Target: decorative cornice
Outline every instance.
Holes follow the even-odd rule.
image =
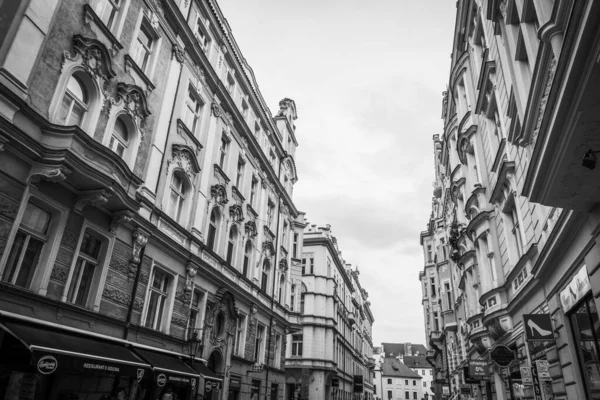
[[[113,195],[113,191],[109,189],[102,189],[98,190],[91,190],[83,192],[79,195],[75,204],[72,210],[77,214],[81,214],[83,210],[86,206],[92,206],[96,207],[101,206],[107,203],[108,199]]]

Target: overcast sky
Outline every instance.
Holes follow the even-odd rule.
[[[294,190],[294,201],[299,210],[306,212],[309,221],[320,226],[331,225],[345,260],[359,267],[361,284],[368,291],[375,320],[373,332],[375,345],[385,342],[409,342],[426,344],[418,274],[424,263],[418,235],[425,229],[431,209],[433,170],[433,135],[442,133],[441,101],[448,79],[456,7],[454,0],[217,0],[246,59],[254,72],[261,92],[272,112],[278,111],[278,101],[285,97],[294,99],[298,109],[297,136],[299,143],[296,160],[299,178]]]

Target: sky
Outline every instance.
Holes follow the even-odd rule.
[[[230,26],[243,55],[254,72],[261,93],[271,111],[277,112],[279,100],[289,97],[297,103],[296,137],[299,143],[296,160],[299,179],[294,188],[294,202],[312,224],[323,226],[330,224],[344,259],[359,269],[361,286],[368,291],[375,322],[373,328],[374,346],[384,342],[409,342],[426,344],[418,273],[423,269],[424,259],[418,236],[425,228],[430,214],[434,175],[432,135],[442,133],[441,102],[448,80],[456,7],[452,0],[217,0]]]

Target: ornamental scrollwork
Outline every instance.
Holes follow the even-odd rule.
[[[244,221],[244,218],[242,206],[239,204],[234,204],[229,207],[229,212],[230,216],[235,223],[240,223]]]
[[[224,205],[228,203],[228,201],[226,189],[225,185],[221,184],[216,184],[211,187],[211,196],[214,201],[218,204],[220,205]]]

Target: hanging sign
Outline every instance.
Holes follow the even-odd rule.
[[[551,381],[551,379],[549,369],[549,362],[545,360],[538,360],[534,363],[536,363],[538,373],[538,377],[540,381]]]
[[[554,341],[553,330],[551,316],[548,314],[523,314],[523,322],[527,341]]]
[[[469,376],[472,378],[479,378],[486,377],[487,375],[486,370],[488,365],[488,361],[478,360],[469,360],[468,364],[468,368]]]
[[[498,344],[491,349],[489,355],[490,353],[490,358],[497,366],[502,368],[507,367],[513,362],[516,358],[515,352],[505,345],[501,344]]]
[[[560,300],[564,312],[567,312],[580,300],[591,290],[591,286],[587,272],[587,268],[584,264],[575,276],[571,280],[567,286],[560,293]]]
[[[542,395],[539,378],[538,376],[538,372],[536,364],[533,364],[532,369],[531,367],[533,389],[534,399],[535,400],[543,400]]]
[[[524,385],[532,385],[532,381],[531,368],[527,366],[525,367],[520,367],[520,372],[523,386]]]

